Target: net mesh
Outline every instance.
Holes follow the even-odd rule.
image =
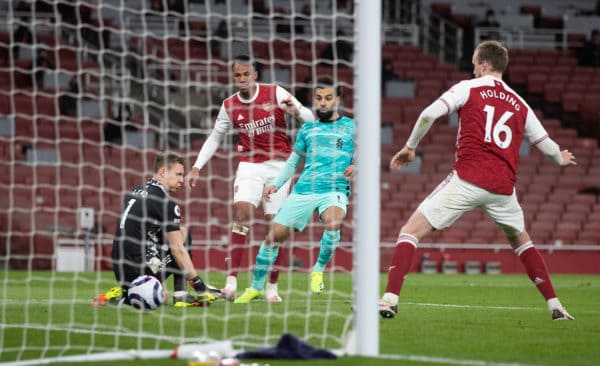
[[[324,275],[328,292],[316,299],[308,296],[308,273],[315,260],[323,227],[313,222],[303,233],[295,235],[283,251],[287,259],[279,284],[284,303],[238,306],[220,301],[209,308],[179,309],[164,306],[151,314],[87,306],[92,298],[115,284],[109,255],[124,193],[151,177],[152,162],[157,151],[173,151],[184,155],[190,167],[210,129],[223,99],[233,93],[230,77],[230,58],[247,53],[258,62],[260,82],[277,83],[294,94],[310,108],[312,82],[322,74],[332,75],[342,89],[344,114],[352,115],[352,73],[353,13],[351,1],[326,2],[291,0],[251,1],[240,0],[168,1],[132,0],[24,1],[10,0],[0,3],[0,165],[4,173],[0,177],[0,260],[3,267],[0,308],[0,360],[13,360],[120,349],[162,349],[183,343],[230,339],[241,347],[271,344],[284,332],[292,332],[321,346],[340,347],[351,313],[351,210],[342,231],[342,243]],[[181,191],[176,197],[182,204],[183,220],[192,232],[194,264],[205,280],[221,288],[225,277],[227,249],[232,219],[233,180],[238,161],[232,148],[236,135],[232,130],[201,174],[200,182],[192,192]],[[260,208],[255,214],[249,240],[253,245],[245,256],[238,287],[243,289],[266,227]],[[292,137],[299,126],[290,123]]]

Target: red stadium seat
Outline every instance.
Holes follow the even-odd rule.
[[[511,84],[521,85],[525,85],[527,81],[527,77],[529,73],[529,69],[530,69],[529,65],[522,65],[516,64],[518,65],[513,65],[509,67],[508,72],[508,78]]]
[[[561,103],[564,90],[564,86],[567,81],[556,81],[552,80],[551,82],[543,84],[543,88],[544,100],[549,103]]]
[[[546,84],[548,78],[547,73],[534,72],[527,75],[527,82],[526,84],[528,92],[531,93],[542,94],[544,91],[544,87]]]
[[[585,231],[581,231],[578,236],[576,240],[577,245],[578,244],[591,245],[600,245],[600,233],[597,229]]]
[[[78,142],[68,142],[62,141],[59,146],[60,159],[61,163],[73,163],[77,164],[82,162],[83,158],[81,144]]]

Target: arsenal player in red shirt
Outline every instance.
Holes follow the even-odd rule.
[[[497,41],[486,41],[477,46],[472,59],[474,79],[459,82],[425,109],[421,113],[406,144],[391,160],[391,169],[398,169],[410,163],[415,157],[415,149],[434,121],[441,116],[457,111],[459,116],[456,158],[453,171],[420,205],[401,229],[389,269],[387,286],[379,305],[380,316],[391,319],[397,312],[398,297],[405,277],[410,268],[418,243],[431,232],[449,227],[464,213],[476,208],[482,208],[500,228],[525,267],[527,273],[545,299],[553,319],[573,319],[558,300],[542,256],[533,244],[525,228],[523,211],[516,197],[515,184],[519,161],[519,147],[524,136],[558,166],[575,165],[575,157],[567,150],[560,150],[558,145],[550,138],[541,123],[527,103],[501,79],[508,62],[508,51]]]
[[[201,148],[194,166],[185,178],[185,183],[188,190],[195,186],[200,171],[217,150],[223,137],[229,129],[235,128],[240,136],[236,148],[240,161],[234,183],[233,225],[230,240],[229,271],[225,286],[221,291],[226,299],[233,301],[236,297],[237,285],[237,275],[246,243],[253,211],[262,203],[266,219],[269,223],[289,192],[289,181],[268,201],[263,200],[262,191],[278,174],[291,151],[285,116],[289,115],[302,121],[315,119],[311,110],[305,107],[285,89],[275,84],[264,84],[256,82],[258,74],[251,59],[246,55],[235,57],[232,68],[233,80],[237,92],[224,100],[219,111],[214,128]],[[277,261],[266,288],[267,301],[280,302],[277,287],[278,276]]]

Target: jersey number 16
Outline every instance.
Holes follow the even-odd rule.
[[[504,149],[508,148],[512,140],[512,132],[509,126],[506,125],[507,122],[514,113],[508,111],[504,112],[500,118],[495,123],[494,120],[495,108],[489,105],[485,105],[484,110],[486,113],[486,120],[484,142],[494,142],[499,148]],[[501,137],[501,133],[504,133],[504,138]]]

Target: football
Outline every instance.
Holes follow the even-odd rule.
[[[128,292],[128,300],[133,307],[143,310],[153,310],[162,305],[164,297],[162,284],[155,277],[144,275],[137,278],[132,282]]]

